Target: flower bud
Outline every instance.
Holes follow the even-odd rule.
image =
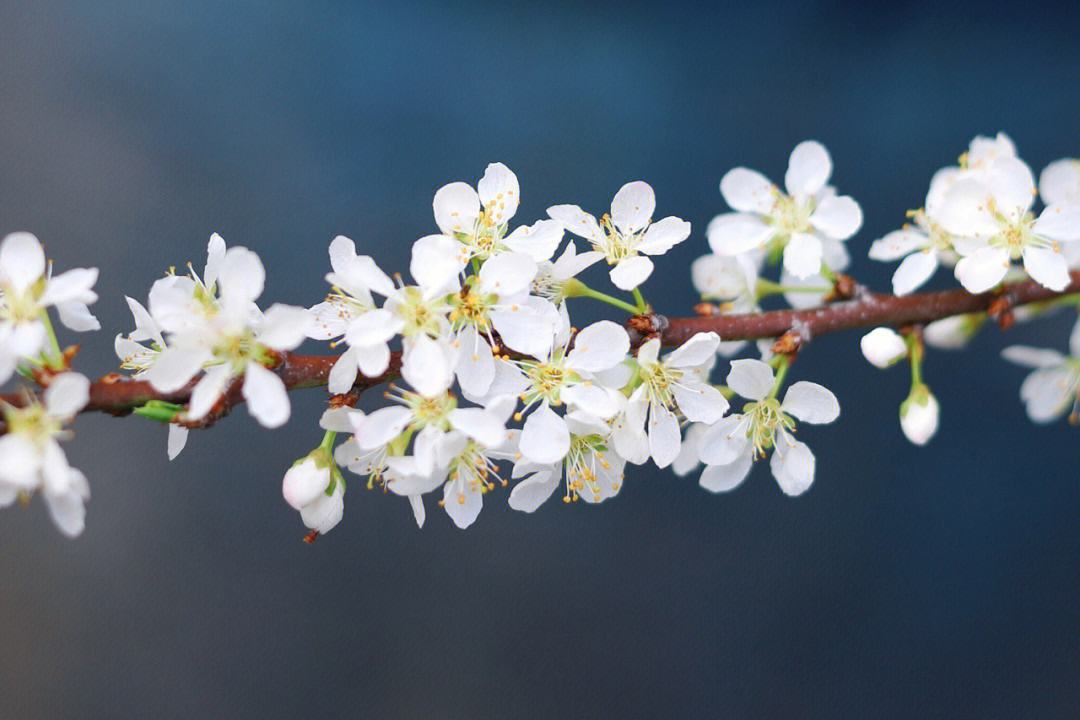
[[[325,535],[341,521],[343,514],[343,499],[344,491],[342,482],[337,481],[331,495],[327,495],[323,492],[312,502],[306,505],[300,510],[303,523],[309,528]]]
[[[954,350],[964,348],[986,320],[986,314],[974,313],[949,317],[930,323],[924,328],[923,335],[926,344],[939,349]]]
[[[906,356],[908,351],[907,345],[902,337],[891,328],[879,327],[869,332],[861,338],[860,345],[863,355],[870,363],[883,370]]]
[[[926,444],[937,432],[939,421],[939,403],[926,385],[919,385],[912,390],[908,398],[900,405],[900,419],[901,427],[906,437],[914,444],[921,446]]]
[[[282,489],[283,496],[287,503],[295,509],[302,510],[323,495],[330,482],[331,472],[329,464],[325,463],[318,463],[314,455],[310,455],[294,465],[286,473],[283,480]]]

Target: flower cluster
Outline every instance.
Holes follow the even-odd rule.
[[[510,508],[531,514],[558,492],[563,502],[597,504],[619,495],[629,467],[650,463],[682,475],[699,472],[699,485],[716,494],[740,486],[757,460],[766,459],[782,493],[799,496],[814,483],[817,459],[798,433],[800,424],[831,424],[841,413],[837,397],[821,384],[788,378],[813,331],[806,323],[828,317],[830,303],[844,301],[862,317],[890,299],[872,295],[848,276],[848,243],[864,223],[860,204],[832,188],[833,159],[821,143],[806,140],[791,152],[782,189],[757,172],[740,166],[724,174],[719,189],[731,211],[714,217],[705,232],[711,252],[694,261],[690,273],[705,315],[761,314],[776,299],[809,313],[779,313],[788,332],[747,345],[755,331],[724,337],[712,331],[669,333],[669,319],[655,313],[643,290],[661,256],[691,236],[691,224],[673,215],[656,220],[656,196],[641,180],[623,185],[600,218],[575,204],[559,204],[530,225],[514,225],[522,196],[517,176],[503,163],[490,164],[478,183],[451,182],[435,192],[433,232],[412,243],[408,278],[384,271],[350,239],[339,235],[329,244],[328,294],[311,308],[277,304],[260,309],[266,276],[258,255],[211,235],[203,271],[170,272],[152,284],[146,304],[127,297],[135,330],[115,337],[114,349],[129,380],[111,376],[94,385],[70,368],[78,347],[60,348],[49,313],[75,332],[99,329],[91,310],[97,269],[78,269],[54,275],[38,240],[25,232],[8,235],[0,244],[0,384],[18,376],[27,382],[21,394],[0,397],[0,508],[40,493],[60,531],[73,536],[83,531],[89,488],[85,476],[69,465],[61,446],[74,416],[86,408],[128,412],[168,424],[170,460],[184,449],[190,429],[209,426],[241,401],[264,428],[280,428],[291,416],[288,390],[325,383],[333,397],[319,424],[324,439],[283,474],[282,495],[314,537],[334,529],[344,515],[348,478],[407,500],[418,525],[424,525],[430,494],[458,528],[474,524],[488,495],[503,488]],[[1004,327],[1060,308],[1080,306],[1080,295],[1065,294],[1080,256],[1080,160],[1059,160],[1044,169],[1038,187],[1008,136],[976,137],[957,165],[934,174],[924,207],[908,212],[909,224],[875,241],[868,251],[874,260],[902,260],[892,279],[897,297],[914,292],[944,263],[969,293],[983,293],[1024,274],[1049,291],[1040,302],[1013,309],[1009,293],[981,298],[978,312],[928,313],[923,324],[880,315],[859,343],[864,357],[878,369],[908,363],[912,387],[898,409],[900,429],[913,444],[925,445],[938,431],[940,405],[922,376],[927,348],[962,348],[993,316]],[[1045,423],[1065,415],[1080,424],[1080,321],[1069,339],[1070,354],[1015,345],[1002,352],[1005,359],[1033,369],[1019,391],[1032,421]],[[296,348],[311,339],[340,350],[321,369],[298,380]],[[570,316],[586,300],[626,313],[625,323],[604,319],[577,326]],[[387,384],[382,405],[358,407],[359,389]],[[111,386],[137,388],[136,401],[110,405],[104,398]],[[604,261],[611,292],[587,285],[586,273]],[[1031,208],[1038,195],[1046,205],[1037,215]]]

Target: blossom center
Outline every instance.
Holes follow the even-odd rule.
[[[609,451],[602,436],[593,434],[586,436],[572,436],[570,448],[565,460],[566,484],[566,495],[564,502],[576,501],[581,492],[591,492],[594,500],[599,501],[602,497],[603,490],[599,483],[600,471],[611,470],[611,464],[605,456]],[[613,484],[612,490],[618,490],[618,484]]]
[[[40,449],[47,441],[63,434],[63,426],[61,421],[49,415],[41,404],[37,402],[33,402],[24,408],[17,408],[9,406],[4,409],[4,419],[9,432],[20,435],[29,440]]]
[[[683,377],[684,373],[681,369],[669,367],[660,362],[643,364],[640,368],[640,377],[646,388],[646,394],[651,404],[664,406],[670,409],[674,406],[674,400],[673,389]]]
[[[753,447],[755,456],[759,458],[764,457],[766,451],[774,447],[776,432],[780,428],[792,431],[795,426],[794,420],[783,412],[779,401],[774,398],[767,398],[760,401],[748,403],[744,407],[743,413],[747,428],[747,436]]]
[[[771,216],[772,223],[776,229],[778,235],[789,235],[799,232],[808,232],[810,228],[810,218],[813,212],[815,203],[812,197],[804,203],[800,203],[796,198],[778,192],[774,203]]]
[[[600,221],[602,232],[602,239],[593,242],[594,247],[604,254],[609,264],[614,264],[624,259],[637,255],[637,247],[640,241],[640,234],[631,233],[625,234],[620,232],[609,215],[605,214]]]
[[[422,291],[416,287],[405,287],[401,292],[401,301],[395,308],[396,314],[403,320],[404,324],[402,331],[402,336],[409,337],[423,334],[436,337],[441,333],[441,322],[446,301],[442,298],[430,299],[424,298]]]

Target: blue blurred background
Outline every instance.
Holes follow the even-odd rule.
[[[164,428],[136,419],[81,417],[68,456],[90,477],[93,493],[85,536],[68,542],[52,527],[40,502],[0,513],[0,718],[123,717],[882,717],[1075,718],[1080,708],[1080,499],[1075,428],[1031,426],[1017,397],[1023,371],[995,359],[1004,342],[1064,347],[1071,315],[1000,334],[989,330],[965,354],[930,354],[926,372],[944,407],[941,432],[925,450],[906,444],[895,420],[907,373],[875,371],[859,357],[855,334],[825,338],[800,360],[795,373],[835,388],[844,410],[840,422],[803,433],[818,455],[817,484],[799,500],[784,498],[764,467],[730,496],[713,496],[669,473],[635,472],[618,498],[598,508],[551,502],[533,517],[514,514],[496,492],[471,530],[459,532],[433,504],[420,532],[403,501],[351,484],[344,523],[311,547],[296,515],[279,497],[282,470],[319,441],[320,392],[297,395],[289,428],[268,434],[241,411],[192,441],[178,462],[166,462]],[[664,311],[690,306],[689,261],[705,251],[704,226],[724,206],[716,185],[726,169],[743,163],[781,179],[791,147],[807,137],[822,140],[834,154],[836,185],[862,202],[866,226],[851,243],[858,278],[884,289],[893,268],[866,261],[865,248],[921,202],[933,170],[954,160],[974,134],[1007,130],[1036,171],[1056,157],[1080,154],[1080,9],[1075,5],[864,3],[583,3],[36,2],[0,5],[0,230],[37,232],[60,267],[101,266],[100,334],[83,338],[82,370],[93,375],[112,370],[111,335],[130,326],[123,294],[141,298],[167,266],[201,262],[210,232],[260,251],[269,270],[268,299],[309,305],[322,295],[328,240],[344,232],[389,269],[406,269],[410,241],[433,230],[431,194],[446,181],[478,179],[488,161],[506,161],[522,179],[522,221],[540,218],[548,204],[571,201],[601,211],[622,182],[646,178],[658,191],[658,212],[691,219],[695,236],[666,257],[645,292]]]

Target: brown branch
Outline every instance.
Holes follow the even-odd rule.
[[[985,312],[1003,304],[1009,308],[1030,303],[1050,300],[1065,294],[1080,292],[1080,271],[1074,271],[1069,286],[1060,292],[1052,291],[1030,280],[1006,286],[998,292],[974,295],[960,289],[915,294],[901,297],[871,293],[860,287],[856,290],[854,298],[807,310],[780,310],[749,314],[670,318],[660,315],[638,316],[627,322],[632,338],[637,345],[647,336],[659,333],[665,346],[680,345],[696,333],[714,331],[725,340],[744,340],[780,337],[793,329],[805,338],[851,329],[920,324],[966,313]],[[146,382],[111,374],[92,384],[89,403],[85,410],[124,415],[153,399],[184,405],[189,400],[195,381],[172,393],[157,392]],[[336,356],[285,353],[277,371],[289,390],[326,386]],[[206,421],[193,425],[203,428],[221,418],[243,401],[239,383],[234,383]],[[355,390],[365,390],[397,377],[400,370],[400,354],[394,352],[386,373],[376,379],[358,375]],[[0,397],[5,402],[18,406],[26,403],[26,395],[14,394]]]

